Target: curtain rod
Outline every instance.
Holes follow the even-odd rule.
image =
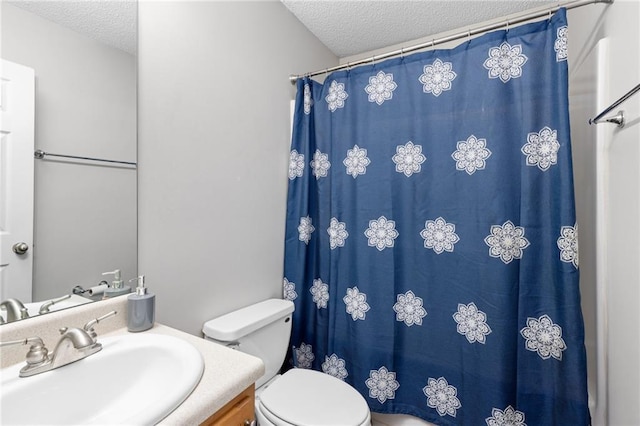
[[[522,23],[549,15],[557,11],[561,8],[571,9],[587,5],[599,3],[611,4],[615,0],[573,0],[575,1],[560,2],[556,5],[545,10],[534,12],[530,12],[498,23],[475,28],[459,33],[400,49],[363,59],[325,69],[299,75],[290,75],[289,79],[292,84],[295,84],[299,78],[310,77],[369,63],[375,63],[375,61],[386,59],[452,41],[473,36],[513,25]]]

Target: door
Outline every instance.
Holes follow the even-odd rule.
[[[35,77],[33,69],[7,61],[2,60],[0,70],[0,251],[0,301],[15,297],[23,302],[31,302],[32,290],[33,256],[34,176]]]

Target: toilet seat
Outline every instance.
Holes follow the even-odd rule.
[[[337,425],[350,426],[370,425],[370,413],[366,401],[356,390],[346,383],[327,374],[316,371],[304,369],[292,369],[284,374],[261,393],[260,398],[256,408],[267,420],[275,425],[282,426],[294,425],[299,426],[333,426]]]

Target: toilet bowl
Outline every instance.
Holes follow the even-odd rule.
[[[330,426],[342,425],[357,426],[370,425],[370,414],[366,401],[356,390],[346,383],[327,374],[312,370],[300,369],[291,369],[274,381],[256,398],[256,415],[259,425],[264,426],[319,426],[323,425]]]
[[[294,307],[292,302],[279,299],[271,299],[234,311],[206,322],[203,327],[205,339],[233,348],[260,358],[265,365],[265,374],[256,381],[256,391],[255,412],[259,426],[370,426],[370,414],[366,401],[355,389],[345,382],[327,374],[312,370],[294,368],[281,375],[278,374],[286,356],[291,330],[291,317]]]

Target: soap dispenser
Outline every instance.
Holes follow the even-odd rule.
[[[127,326],[129,331],[134,332],[141,332],[149,329],[154,325],[155,315],[155,295],[147,291],[144,282],[144,277],[143,275],[129,281],[137,280],[137,285],[135,293],[128,296],[127,313]]]
[[[131,288],[123,284],[121,277],[121,271],[119,269],[109,272],[105,272],[101,275],[114,275],[114,278],[110,286],[106,289],[105,289],[103,298],[105,299],[118,296],[129,293],[131,292]]]

